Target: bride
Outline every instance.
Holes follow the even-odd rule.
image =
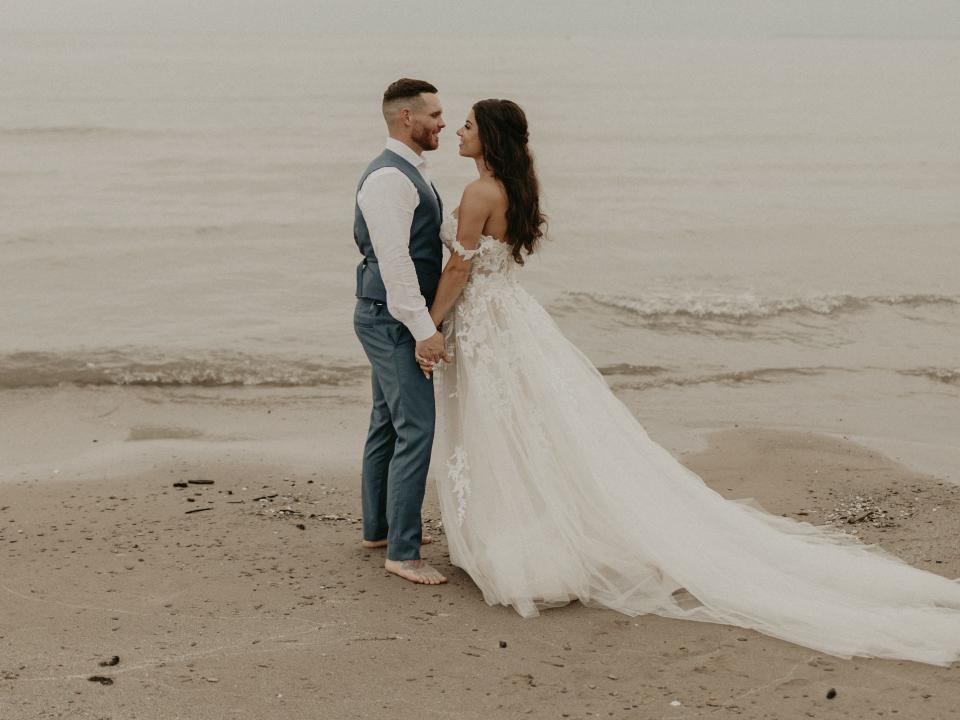
[[[944,665],[960,658],[960,584],[913,567],[874,546],[866,546],[841,533],[767,513],[750,505],[724,499],[653,440],[613,393],[587,358],[565,338],[548,314],[518,283],[518,271],[539,241],[544,223],[523,110],[508,99],[477,101],[459,132],[461,155],[475,159],[479,177],[465,188],[456,218],[445,219],[440,235],[451,252],[430,314],[442,326],[454,361],[436,366],[418,357],[424,372],[436,371],[437,459],[444,464],[437,483],[451,560],[470,575],[489,604],[511,605],[524,617],[536,616],[541,608],[579,601],[633,615],[645,613],[741,626],[834,655],[897,658]]]

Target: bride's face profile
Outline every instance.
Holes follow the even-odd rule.
[[[473,158],[482,156],[482,149],[473,109],[470,109],[464,125],[456,132],[460,139],[459,152],[461,156]]]

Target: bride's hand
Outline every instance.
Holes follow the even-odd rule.
[[[435,366],[433,362],[425,358],[419,354],[415,352],[415,358],[423,373],[426,378],[430,379],[433,370]]]

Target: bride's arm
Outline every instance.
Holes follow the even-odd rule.
[[[490,214],[491,200],[489,192],[479,182],[473,182],[465,187],[460,203],[458,217],[457,242],[466,252],[478,248],[483,228]],[[443,270],[436,295],[429,314],[437,327],[454,306],[468,279],[472,260],[462,256],[458,251],[453,251]]]

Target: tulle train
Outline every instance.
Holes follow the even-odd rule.
[[[868,656],[947,664],[960,658],[960,583],[914,568],[875,546],[866,546],[839,532],[772,515],[743,501],[727,501],[651,439],[584,355],[566,340],[547,312],[508,275],[475,275],[445,327],[456,360],[437,373],[438,425],[435,472],[452,562],[469,573],[488,603],[512,605],[522,616],[536,616],[541,608],[576,600],[633,615],[644,613],[741,626],[839,657]]]

